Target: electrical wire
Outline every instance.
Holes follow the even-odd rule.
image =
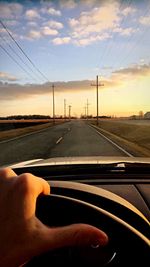
[[[27,75],[31,77],[30,73],[23,67],[22,66],[9,52],[0,44],[1,49],[15,62]],[[33,77],[32,78],[33,80]]]
[[[40,71],[29,57],[24,51],[22,48],[15,39],[12,35],[8,29],[0,19],[0,22],[2,26],[6,31],[9,35],[11,39],[12,39],[23,54],[31,64],[36,70],[39,74],[40,73],[41,76],[49,82],[49,79]]]
[[[17,53],[13,47],[8,43],[4,37],[0,34],[1,39],[8,45],[11,50],[20,60],[24,65],[30,69],[31,72],[32,70],[33,74],[34,74],[34,73],[32,69],[31,70],[30,66],[28,66],[24,60],[23,60],[19,54],[17,54]],[[37,79],[33,76],[31,74],[29,75],[33,78],[32,79],[37,81]]]

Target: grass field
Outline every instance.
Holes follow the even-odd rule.
[[[121,145],[123,145],[131,149],[131,151],[134,151],[137,156],[141,154],[144,156],[150,156],[150,123],[145,124],[141,122],[142,123],[135,123],[131,121],[128,123],[127,121],[121,120],[123,121],[114,120],[108,119],[110,120],[100,120],[99,123],[99,128],[103,131],[105,131],[105,134],[111,134],[111,139],[113,139]],[[92,124],[96,125],[96,121],[92,121]]]
[[[31,126],[35,126],[40,124],[49,123],[47,122],[52,122],[52,120],[44,119],[36,119],[24,120],[22,119],[18,120],[12,119],[14,120],[0,120],[0,131],[9,130],[14,129],[27,127]]]
[[[14,123],[18,124],[25,123],[26,123],[26,125],[25,127],[21,127],[17,129],[11,129],[3,131],[0,131],[0,141],[2,141],[18,137],[19,136],[23,135],[37,131],[48,128],[53,126],[53,120],[52,120],[49,122],[48,122],[45,120],[40,120],[37,122],[37,119],[35,123],[37,123],[39,124],[34,126],[29,126],[31,122],[33,124],[35,120],[30,120],[28,121],[15,121]],[[64,120],[60,120],[60,119],[55,121],[55,124],[59,124],[64,122]],[[5,123],[4,121],[0,121],[0,125],[4,123]],[[14,128],[14,125],[12,125],[12,128]],[[5,122],[8,123],[8,121]],[[9,122],[12,123],[12,122],[13,121]]]

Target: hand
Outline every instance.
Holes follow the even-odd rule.
[[[63,227],[51,228],[46,226],[35,216],[36,200],[40,194],[50,194],[50,185],[44,180],[31,174],[22,174],[17,176],[15,172],[9,168],[0,169],[0,265],[4,267],[16,267],[28,261],[35,256],[47,251],[67,246],[72,246],[76,245],[78,246],[96,244],[105,245],[108,241],[107,235],[102,231],[92,226],[84,224],[76,224]]]

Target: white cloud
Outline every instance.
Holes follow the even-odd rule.
[[[54,45],[60,45],[67,44],[71,42],[71,38],[69,37],[58,38],[60,37],[53,39],[53,41],[52,41]]]
[[[61,11],[57,10],[53,8],[48,8],[47,13],[51,15],[57,16],[61,16]]]
[[[33,9],[29,9],[31,10],[27,10],[25,13],[26,18],[30,20],[36,19],[40,18],[40,17],[39,13],[35,10]]]
[[[123,15],[126,16],[127,16],[136,12],[136,9],[132,7],[129,7],[129,6],[125,8],[122,12]]]
[[[73,28],[77,26],[78,24],[79,26],[79,21],[73,18],[71,19],[69,19],[69,25]]]
[[[57,35],[58,33],[59,32],[55,29],[52,29],[46,26],[44,27],[43,27],[41,32],[43,33],[41,34],[48,35]]]
[[[60,4],[62,8],[73,9],[77,6],[77,3],[73,0],[60,0]]]
[[[78,39],[73,41],[73,43],[74,43],[79,46],[86,46],[98,41],[100,41],[110,38],[109,34],[108,33],[104,33],[100,35],[90,36],[88,38]]]
[[[21,4],[17,3],[9,3],[1,2],[0,5],[0,17],[3,19],[15,19],[17,18],[22,14],[23,10],[23,6]]]
[[[105,4],[102,6],[94,8],[90,11],[86,12],[82,12],[78,18],[73,18],[69,20],[69,24],[72,30],[72,34],[75,38],[76,37],[80,36],[80,38],[86,37],[94,33],[102,33],[102,32],[107,30],[112,29],[118,26],[120,19],[120,17],[118,13],[119,10],[118,5],[115,1],[114,3]]]
[[[37,39],[41,38],[41,32],[39,31],[34,30],[30,30],[27,35],[27,38],[31,40]]]
[[[140,23],[147,26],[150,26],[150,16],[146,16],[144,17],[140,17]]]
[[[54,36],[58,35],[58,31],[55,29],[53,29],[47,26],[45,26],[40,28],[38,29],[40,30],[35,29],[35,28],[30,30],[27,34],[26,36],[20,36],[21,39],[36,40],[37,40],[45,36]],[[37,26],[37,24],[33,24],[35,25],[31,25],[33,26]]]
[[[63,24],[60,22],[52,20],[49,21],[45,23],[47,24],[47,25],[52,28],[57,29],[62,29],[63,28]]]
[[[18,79],[16,77],[5,72],[0,72],[0,80],[3,81],[17,81]]]
[[[135,29],[131,28],[125,28],[127,29],[123,29],[123,32],[122,30],[121,35],[125,36],[129,36],[136,31]]]

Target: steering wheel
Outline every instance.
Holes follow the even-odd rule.
[[[50,266],[54,267],[63,266],[67,267],[88,266],[86,267],[109,266],[119,267],[126,266],[148,266],[150,252],[149,231],[149,222],[147,221],[137,214],[133,206],[133,210],[127,206],[128,202],[122,199],[116,195],[100,188],[96,188],[96,187],[74,182],[52,181],[54,182],[50,182],[51,188],[51,196],[41,196],[37,199],[36,216],[45,224],[51,227],[63,226],[75,223],[85,223],[90,224],[106,232],[109,238],[109,244],[104,247],[68,247],[47,252],[47,253],[35,257],[24,266],[28,267],[39,266],[46,267]]]

